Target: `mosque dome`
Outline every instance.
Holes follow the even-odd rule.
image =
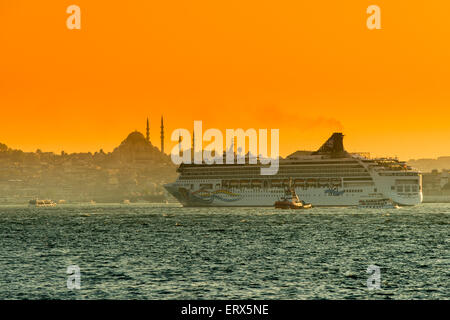
[[[137,131],[134,131],[133,133],[132,131],[122,143],[134,143],[132,144],[141,143],[147,143],[146,139],[143,134]]]
[[[145,136],[141,133],[137,131],[133,131],[135,132],[132,132],[127,136],[125,140],[123,140],[117,149],[125,151],[141,151],[148,150],[152,149],[152,146],[150,142],[146,140]]]
[[[123,161],[128,162],[146,160],[154,160],[159,159],[163,156],[160,151],[148,141],[142,133],[138,131],[133,131],[123,140],[119,146],[114,149],[113,154]]]

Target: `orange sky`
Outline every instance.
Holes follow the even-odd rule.
[[[113,150],[134,128],[144,132],[146,116],[150,116],[152,140],[159,146],[159,118],[164,113],[166,125],[166,151],[170,150],[170,133],[177,128],[192,128],[194,120],[203,120],[203,128],[280,128],[280,152],[283,156],[298,149],[317,149],[336,129],[345,133],[345,147],[350,151],[367,151],[376,156],[396,155],[403,159],[450,155],[450,26],[448,1],[385,1],[381,0],[309,1],[224,0],[124,1],[120,2],[76,0],[40,1],[0,0],[0,141],[13,148],[61,152]],[[66,29],[66,8],[72,4],[80,5],[82,12],[82,30]],[[366,8],[372,4],[380,5],[382,30],[368,30]]]

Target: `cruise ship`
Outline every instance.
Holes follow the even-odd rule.
[[[409,206],[416,205],[422,202],[422,177],[420,172],[410,167],[404,162],[390,158],[383,158],[371,159],[360,154],[350,154],[344,150],[342,133],[334,133],[316,152],[298,151],[279,161],[279,169],[277,175],[260,175],[261,164],[223,164],[181,164],[178,169],[179,176],[176,182],[165,185],[166,190],[176,198],[184,206],[205,206],[209,207],[234,206],[271,206],[283,196],[286,187],[292,182],[299,198],[315,206],[357,206],[360,199],[376,194],[389,199],[401,206]]]

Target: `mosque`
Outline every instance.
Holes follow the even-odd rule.
[[[133,163],[141,162],[145,163],[151,160],[156,161],[165,161],[169,160],[169,156],[164,153],[164,120],[161,116],[160,149],[153,145],[150,139],[150,131],[149,120],[147,117],[146,134],[145,136],[140,132],[136,130],[130,133],[125,140],[123,140],[119,146],[114,149],[112,153],[113,157],[124,162],[135,162]]]

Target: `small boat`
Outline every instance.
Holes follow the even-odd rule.
[[[308,209],[312,208],[312,204],[308,203],[306,203],[302,200],[300,200],[296,194],[295,190],[292,186],[292,183],[290,182],[289,186],[290,187],[285,189],[285,195],[280,200],[275,202],[274,206],[276,207],[274,208],[285,209]]]
[[[54,201],[50,200],[44,200],[34,199],[29,201],[29,205],[39,207],[53,207],[57,205]]]
[[[358,208],[367,209],[396,209],[401,208],[395,203],[394,203],[392,199],[386,198],[365,198],[359,200]]]

